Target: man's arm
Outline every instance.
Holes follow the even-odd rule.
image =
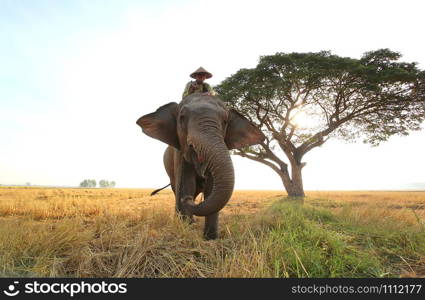
[[[216,96],[217,94],[214,90],[209,84],[205,83],[209,94],[213,96]]]
[[[191,87],[191,82],[190,82],[186,84],[184,91],[182,95],[182,98],[186,97],[189,93],[190,85]]]

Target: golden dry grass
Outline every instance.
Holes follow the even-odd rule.
[[[420,276],[425,274],[425,260],[423,250],[415,244],[424,226],[425,192],[308,192],[304,208],[300,209],[285,206],[273,210],[273,206],[287,195],[281,191],[235,191],[231,200],[221,213],[220,226],[220,239],[213,241],[204,241],[201,236],[203,221],[199,218],[194,226],[188,225],[174,217],[174,202],[171,190],[165,190],[153,197],[148,196],[151,190],[141,189],[86,189],[1,187],[0,195],[0,276],[11,276],[132,277],[316,277]],[[362,244],[363,237],[369,234],[368,230],[375,225],[388,231],[409,229],[408,233],[395,237],[390,236],[377,240],[370,234],[370,244]],[[329,259],[329,251],[340,253],[344,259],[335,258]],[[407,235],[412,241],[412,245],[399,245]],[[379,260],[383,254],[386,260]],[[389,261],[393,266],[386,266]]]
[[[356,213],[366,218],[371,215],[381,216],[384,218],[391,218],[395,220],[401,220],[405,222],[417,223],[419,217],[423,221],[425,218],[425,191],[315,191],[311,191],[306,194],[312,200],[310,203],[317,206],[324,207],[340,212],[343,208],[349,207],[351,211]]]
[[[174,210],[174,197],[172,191],[168,189],[152,197],[150,195],[152,189],[90,189],[56,188],[47,188],[7,187],[0,189],[0,216],[28,216],[35,220],[52,219],[60,219],[66,217],[116,216],[136,218],[150,210],[168,212],[172,214]],[[278,197],[284,195],[280,191],[235,191],[231,200],[222,212],[226,215],[231,214],[242,214],[255,212],[265,204]]]

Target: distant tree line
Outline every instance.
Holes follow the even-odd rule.
[[[115,187],[116,184],[115,181],[100,180],[99,183],[99,187],[106,188],[111,188]]]
[[[80,187],[87,188],[95,188],[97,185],[97,181],[94,179],[85,179],[80,183]],[[99,187],[102,188],[112,188],[116,186],[116,185],[115,181],[110,181],[103,179],[99,181]]]
[[[96,180],[92,179],[87,179],[83,180],[80,184],[80,187],[88,188],[92,188],[96,187],[97,184]]]

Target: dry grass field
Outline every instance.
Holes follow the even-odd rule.
[[[425,277],[425,192],[340,192],[332,191],[308,192],[303,205],[286,197],[286,193],[279,191],[235,191],[232,198],[220,215],[220,239],[213,241],[203,241],[202,236],[203,221],[200,217],[192,227],[174,217],[174,200],[170,190],[165,190],[154,196],[149,196],[151,190],[135,189],[87,189],[0,187],[0,276],[35,277],[262,277]]]

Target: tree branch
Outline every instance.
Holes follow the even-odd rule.
[[[236,155],[240,155],[239,156],[248,158],[248,159],[262,163],[268,166],[274,170],[274,171],[280,175],[282,175],[283,174],[285,170],[280,170],[276,165],[271,162],[253,155],[248,154],[248,153],[238,151],[233,153]]]

